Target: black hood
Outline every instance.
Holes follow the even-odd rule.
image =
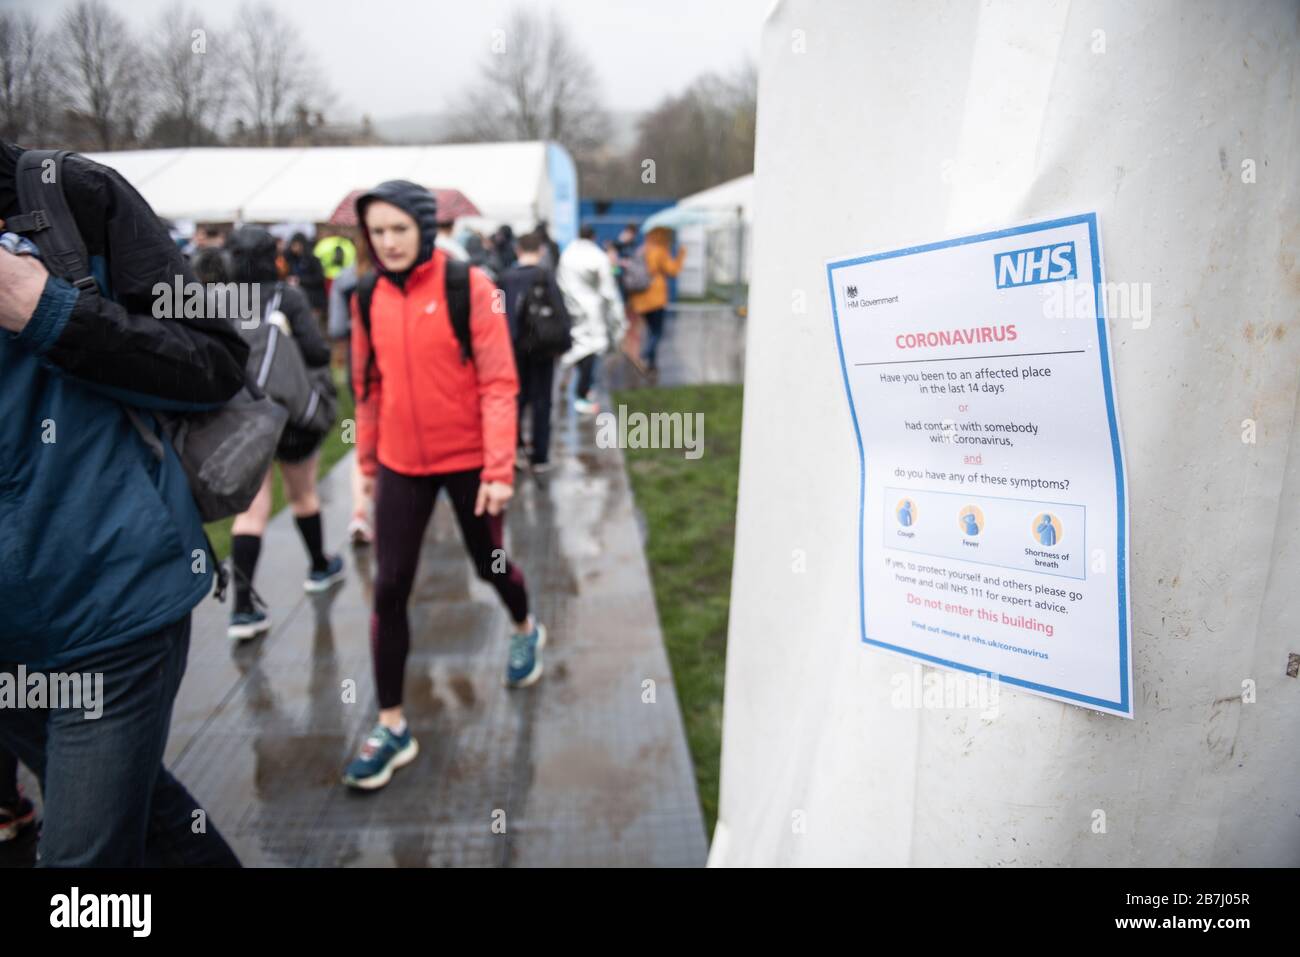
[[[276,265],[277,245],[275,238],[264,228],[256,226],[240,226],[227,237],[224,248],[230,255],[232,278],[240,282],[273,282],[279,277]]]
[[[369,250],[371,259],[378,272],[401,285],[412,269],[431,258],[435,245],[437,230],[437,198],[427,189],[407,180],[390,180],[382,183],[357,198],[355,205],[358,223]],[[373,200],[380,200],[390,203],[410,215],[416,221],[420,234],[420,247],[416,259],[408,270],[398,275],[384,269],[370,242],[368,232],[365,227],[365,209]]]

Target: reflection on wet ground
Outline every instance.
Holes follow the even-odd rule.
[[[741,383],[743,376],[746,320],[728,306],[688,305],[669,312],[659,350],[659,386]],[[620,355],[605,361],[604,380],[610,391],[643,387],[648,383],[633,364]],[[635,354],[638,331],[634,329],[626,348]]]
[[[349,578],[325,596],[304,596],[305,555],[287,509],[271,521],[256,578],[275,625],[264,638],[233,648],[224,635],[229,606],[208,599],[196,608],[187,674],[175,706],[166,762],[195,795],[246,864],[276,866],[406,866],[703,865],[708,850],[694,780],[620,450],[596,447],[594,422],[566,407],[556,410],[552,473],[535,477],[520,472],[507,524],[507,547],[526,574],[536,614],[549,628],[545,676],[534,688],[510,692],[503,686],[508,620],[493,591],[475,578],[447,503],[440,502],[426,537],[410,610],[413,641],[406,683],[407,716],[421,747],[419,757],[378,793],[357,795],[338,782],[375,718],[368,635],[373,555],[345,548]],[[743,361],[741,322],[726,309],[671,318],[660,354],[661,383],[739,380]],[[342,543],[349,510],[348,459],[321,483],[326,542]],[[611,389],[644,385],[630,363],[616,357],[605,365]],[[30,863],[35,842],[29,837],[0,847],[0,864]]]

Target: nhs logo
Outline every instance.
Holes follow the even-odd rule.
[[[1076,253],[1073,241],[995,254],[994,261],[997,289],[1072,279],[1077,277]]]

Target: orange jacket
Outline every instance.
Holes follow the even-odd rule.
[[[482,468],[482,481],[513,483],[517,421],[518,381],[506,314],[493,310],[495,286],[477,267],[470,270],[470,326],[473,362],[463,362],[448,312],[445,295],[445,253],[435,249],[431,258],[411,271],[402,290],[381,275],[372,294],[370,338],[360,320],[355,296],[352,305],[352,347],[353,379],[357,396],[357,453],[362,474],[374,476],[378,464],[407,475],[424,475]],[[363,384],[372,343],[375,355],[367,398],[362,399]]]
[[[642,314],[663,308],[668,303],[668,292],[667,277],[676,277],[681,270],[686,254],[685,246],[681,248],[675,260],[670,253],[669,232],[655,229],[647,237],[644,250],[647,269],[652,279],[648,288],[631,296],[631,306],[635,312]]]

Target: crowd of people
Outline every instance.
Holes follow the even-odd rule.
[[[375,573],[370,641],[377,706],[375,725],[341,777],[349,788],[378,790],[419,753],[403,708],[405,666],[411,643],[408,609],[423,537],[439,492],[445,488],[475,572],[496,591],[510,618],[503,680],[515,689],[540,679],[547,627],[537,619],[523,571],[504,553],[504,518],[519,472],[541,476],[551,469],[550,434],[558,379],[572,379],[575,413],[597,413],[599,359],[630,344],[645,375],[655,376],[670,278],[682,267],[668,231],[654,230],[640,243],[635,223],[602,248],[590,226],[561,251],[544,224],[518,236],[506,224],[488,237],[440,219],[435,194],[407,180],[385,181],[355,200],[357,227],[278,239],[261,225],[203,226],[182,250],[137,192],[113,170],[70,153],[58,186],[69,217],[35,218],[22,183],[22,148],[0,142],[0,394],[9,413],[0,422],[6,447],[31,450],[0,463],[0,484],[10,501],[1,518],[7,554],[0,557],[0,672],[93,672],[104,675],[105,714],[91,723],[66,708],[0,709],[0,841],[34,825],[34,805],[17,786],[18,761],[29,767],[41,784],[45,818],[38,848],[43,865],[238,864],[234,854],[212,822],[200,834],[189,827],[199,804],[162,765],[171,711],[187,659],[192,608],[225,579],[189,487],[194,478],[167,444],[169,418],[209,414],[251,386],[284,407],[286,422],[250,502],[233,518],[228,572],[233,584],[228,636],[240,644],[268,634],[272,624],[255,582],[262,539],[272,512],[272,474],[277,465],[306,557],[305,591],[328,592],[346,576],[344,556],[327,552],[317,485],[321,447],[334,424],[337,366],[356,402],[350,540],[373,551]],[[256,290],[257,323],[177,310],[160,319],[154,291],[178,277],[216,291],[237,285]],[[50,416],[57,416],[58,442],[38,439]],[[57,240],[80,250],[70,257],[53,250]]]

